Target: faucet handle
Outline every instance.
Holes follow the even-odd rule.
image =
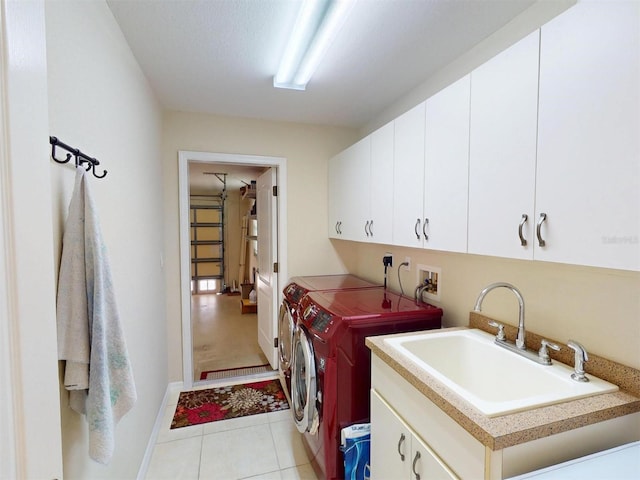
[[[539,358],[543,364],[547,365],[551,365],[551,360],[548,349],[549,348],[555,351],[559,351],[560,347],[556,344],[549,341],[545,339],[541,339],[541,346],[538,353]]]
[[[506,337],[504,331],[504,325],[500,323],[493,321],[489,321],[487,325],[497,328],[498,330],[496,337],[496,340],[503,341],[504,341]]]

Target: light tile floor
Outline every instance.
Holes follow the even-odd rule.
[[[304,479],[317,480],[302,445],[301,436],[292,420],[290,410],[261,414],[171,430],[170,427],[180,391],[174,391],[169,397],[161,427],[147,471],[146,479],[223,480],[247,479],[286,480]],[[242,383],[253,379],[224,380],[220,384]],[[207,385],[198,388],[212,387]]]

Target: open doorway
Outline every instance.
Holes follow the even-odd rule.
[[[266,365],[265,371],[276,369],[272,347],[264,342],[265,330],[267,336],[277,337],[275,312],[280,301],[278,275],[273,276],[275,282],[265,298],[259,272],[259,253],[265,259],[264,246],[258,249],[257,234],[257,180],[262,177],[271,177],[276,181],[285,175],[285,159],[199,152],[179,152],[182,315],[183,333],[183,371],[185,387],[230,375],[229,370],[239,375],[254,373],[256,367]],[[273,258],[277,259],[279,273],[285,268],[283,227],[286,217],[284,213],[284,190],[281,186],[275,209],[261,215],[274,218],[262,218],[261,224],[274,225],[273,240],[261,237],[262,243],[273,246]]]

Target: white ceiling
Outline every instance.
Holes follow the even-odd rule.
[[[402,96],[505,24],[535,2],[535,0],[359,0],[305,91],[274,89],[271,82],[300,4],[300,0],[106,0],[157,96],[165,109],[306,123],[361,127]]]

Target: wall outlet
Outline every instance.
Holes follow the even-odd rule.
[[[405,257],[404,261],[405,265],[402,266],[402,269],[409,271],[411,266],[411,258],[409,257]]]
[[[391,267],[393,266],[392,255],[391,253],[385,253],[383,257],[383,265],[386,267]]]

